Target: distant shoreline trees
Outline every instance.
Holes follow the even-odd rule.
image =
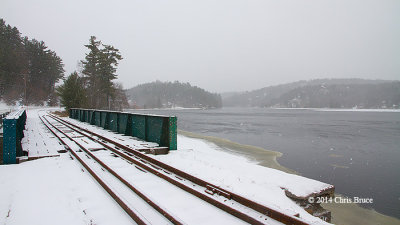
[[[400,81],[371,80],[357,79],[315,79],[317,80],[302,81],[274,86],[267,87],[253,91],[235,94],[227,97],[223,99],[224,106],[233,107],[256,107],[311,108],[342,108],[391,109],[400,109]]]
[[[6,24],[4,20],[0,18],[0,100],[4,100],[8,104],[13,104],[17,103],[27,105],[43,105],[45,104],[53,106],[57,104],[57,97],[55,91],[55,85],[64,75],[63,63],[60,57],[53,51],[48,49],[44,42],[26,37],[22,37],[18,29]]]
[[[221,108],[222,104],[221,95],[208,92],[203,89],[196,86],[193,86],[188,83],[181,83],[177,81],[173,82],[165,82],[158,81],[150,83],[141,84],[126,91],[128,98],[131,103],[131,107],[136,108],[172,108],[176,107],[195,108]]]

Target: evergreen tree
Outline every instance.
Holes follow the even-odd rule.
[[[115,99],[116,90],[114,86],[113,81],[117,78],[116,71],[116,66],[118,65],[118,61],[122,59],[122,57],[119,52],[119,50],[109,45],[103,45],[104,49],[101,50],[99,67],[101,90],[103,91],[102,100],[105,101],[105,105],[110,109],[111,107],[110,103],[111,99]]]
[[[26,61],[24,57],[24,47],[22,41],[21,35],[17,28],[6,24],[4,20],[0,18],[0,99],[4,99],[6,102],[11,103],[22,98],[23,94],[24,86],[23,87],[24,79],[23,81],[24,76]]]
[[[34,39],[30,40],[26,37],[22,38],[20,33],[17,28],[6,25],[4,20],[0,18],[0,97],[8,103],[14,104],[16,100],[22,102],[26,105],[31,104],[37,104],[41,105],[45,102],[51,105],[55,105],[57,101],[55,93],[54,85],[63,77],[64,73],[62,60],[58,57],[54,51],[49,50],[43,41],[38,41]]]
[[[53,51],[47,49],[47,47],[43,41],[32,40],[28,40],[28,38],[24,38],[23,42],[24,42],[26,56],[28,60],[27,68],[28,73],[26,77],[27,81],[26,93],[27,97],[26,96],[27,103],[33,104],[37,104],[41,105],[44,101],[51,105],[55,105],[56,101],[54,91],[55,93],[54,87],[55,83],[59,81],[63,76],[64,73],[62,61]]]
[[[118,61],[122,59],[119,50],[110,45],[105,45],[100,42],[102,41],[97,41],[95,36],[91,36],[90,40],[88,45],[84,45],[89,49],[89,54],[86,54],[85,60],[82,61],[83,68],[82,73],[85,75],[86,85],[88,89],[89,97],[89,104],[91,108],[111,108],[110,101],[115,99],[116,95],[116,90],[113,83],[117,76],[116,74],[116,66],[118,65]]]
[[[66,109],[68,112],[70,108],[86,108],[87,106],[87,97],[83,79],[79,76],[77,72],[73,72],[75,73],[71,73],[69,77],[65,80],[63,84],[57,88],[57,93],[60,97],[61,106],[62,104]]]
[[[89,54],[86,54],[85,60],[81,60],[83,68],[82,73],[85,77],[85,81],[87,90],[88,90],[88,94],[89,106],[93,108],[98,108],[99,104],[97,101],[97,97],[100,93],[99,82],[98,68],[100,51],[99,48],[101,42],[96,40],[96,36],[91,36],[90,40],[88,45],[84,45],[89,49]]]

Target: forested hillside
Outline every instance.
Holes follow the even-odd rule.
[[[287,84],[268,87],[253,91],[231,95],[223,99],[224,106],[239,106],[262,107],[278,107],[301,108],[384,108],[399,108],[400,102],[400,81],[394,81],[372,80],[352,79],[318,79],[320,80],[302,81]]]
[[[53,51],[49,49],[44,42],[22,36],[18,29],[9,25],[2,19],[0,19],[0,100],[4,100],[7,104],[15,104],[16,102],[27,105],[31,104],[40,105],[46,104],[54,106],[57,102],[57,97],[55,91],[55,85],[64,75],[63,63],[59,56]]]
[[[132,107],[139,108],[168,108],[175,107],[198,108],[217,108],[222,107],[222,102],[220,94],[214,94],[206,91],[196,86],[192,86],[188,83],[181,83],[177,81],[173,82],[163,82],[157,81],[150,83],[142,84],[127,90],[126,93],[128,99]]]

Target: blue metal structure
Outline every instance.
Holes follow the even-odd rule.
[[[172,117],[155,115],[138,114],[99,110],[83,109],[74,108],[70,110],[70,118],[76,119],[85,122],[119,133],[126,135],[137,137],[143,140],[157,143],[163,147],[167,147],[171,150],[177,150],[177,118],[173,116]]]
[[[3,119],[3,164],[13,164],[17,163],[16,158],[23,155],[22,147],[21,145],[21,141],[24,136],[24,132],[26,121],[26,112],[24,108],[19,110],[11,113]]]

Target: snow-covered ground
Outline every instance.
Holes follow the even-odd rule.
[[[132,224],[131,220],[85,170],[82,170],[80,165],[70,157],[69,153],[63,153],[59,157],[47,158],[25,162],[18,165],[6,165],[0,166],[0,224]],[[321,220],[312,216],[287,197],[283,188],[298,196],[307,196],[313,193],[330,187],[330,185],[310,179],[257,165],[255,162],[243,157],[226,152],[210,142],[178,135],[178,150],[172,151],[167,155],[151,156],[184,171],[267,206],[292,215],[299,213],[301,217],[310,223],[319,224],[326,224]],[[43,127],[38,117],[39,109],[30,109],[28,113],[26,137],[24,139],[25,143],[29,143],[30,151],[40,154],[38,150],[47,148],[37,146],[34,142],[46,142],[58,150],[60,146]],[[99,133],[105,133],[117,140],[126,140],[126,137],[90,125],[84,124],[86,128]],[[182,208],[183,212],[199,214],[190,210]],[[177,198],[177,201],[185,201],[184,198]],[[76,123],[83,123],[70,119]]]

